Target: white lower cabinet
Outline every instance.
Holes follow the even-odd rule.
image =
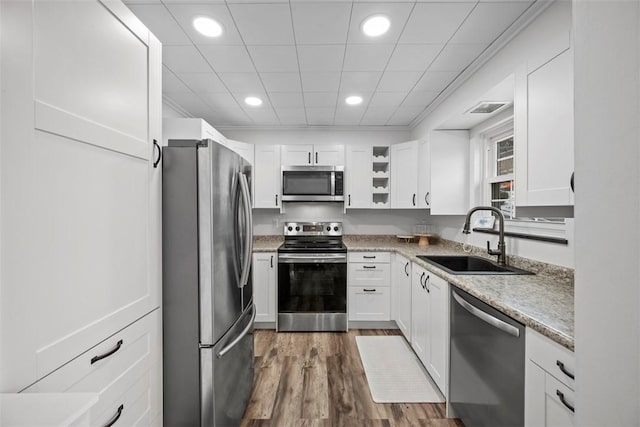
[[[44,393],[56,393],[65,392],[78,393],[87,392],[98,393],[99,397],[98,403],[92,408],[90,413],[91,425],[108,425],[117,418],[118,425],[137,426],[148,426],[155,422],[160,424],[162,403],[161,390],[161,353],[159,309],[157,309],[97,345],[28,388],[25,392]]]
[[[394,319],[399,328],[407,340],[411,341],[412,292],[412,283],[411,262],[404,256],[396,254],[394,259],[392,271],[393,277],[392,285],[393,293],[392,303],[394,306]]]
[[[448,283],[420,266],[413,264],[412,268],[411,295],[411,345],[436,384],[440,389],[442,393],[446,395],[446,374],[448,354],[449,336],[448,330],[449,306]]]
[[[253,280],[254,302],[256,309],[256,322],[276,322],[276,299],[277,277],[277,252],[266,252],[264,253],[253,253]]]
[[[525,427],[564,427],[575,426],[574,414],[575,406],[574,377],[575,367],[575,358],[572,352],[527,327],[526,334],[525,408]]]
[[[386,252],[356,252],[348,254],[348,319],[354,321],[391,321],[391,293],[390,254]]]

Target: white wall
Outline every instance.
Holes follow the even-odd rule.
[[[465,111],[488,91],[518,71],[523,69],[534,69],[554,56],[559,46],[567,42],[571,29],[571,2],[564,0],[557,0],[554,4],[541,13],[536,19],[440,104],[420,123],[412,131],[412,139],[426,139],[431,131],[439,128],[441,124]],[[574,267],[573,220],[567,220],[566,230],[562,232],[550,230],[536,230],[538,234],[544,234],[567,238],[570,242],[569,246],[518,239],[507,239],[507,253],[512,254],[568,267]],[[492,246],[496,245],[497,237],[476,233],[467,236],[460,233],[464,220],[462,216],[431,216],[429,222],[435,224],[444,238],[467,243],[486,248],[486,240],[492,241]],[[479,181],[481,175],[482,161],[479,157],[483,151],[478,145],[477,134],[482,125],[475,127],[472,137],[474,141],[470,146],[472,168],[470,201],[472,206],[482,204],[482,194]]]
[[[575,172],[577,183],[575,196],[576,254],[575,318],[576,342],[576,426],[639,426],[640,421],[640,178],[638,166],[640,159],[640,8],[638,1],[612,0],[608,1],[576,1],[574,15],[575,43]]]

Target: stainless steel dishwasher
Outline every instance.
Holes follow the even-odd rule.
[[[466,427],[483,426],[507,426],[512,427],[524,425],[525,328],[523,325],[465,292],[452,287],[451,291],[450,342],[450,375],[449,402],[455,416],[461,418]]]

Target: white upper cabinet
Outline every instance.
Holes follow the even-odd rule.
[[[361,145],[349,145],[347,147],[345,172],[346,186],[345,204],[346,208],[370,208],[372,201],[372,192],[371,188],[372,178],[372,147]]]
[[[526,76],[526,92],[522,81],[519,98],[526,107],[526,116],[516,126],[526,123],[526,134],[520,133],[515,139],[515,150],[517,161],[516,170],[516,206],[569,206],[574,204],[571,183],[574,166],[573,97],[573,56],[572,49],[568,49]]]
[[[470,147],[469,132],[464,130],[437,130],[430,133],[430,157],[431,195],[428,199],[431,203],[430,211],[431,215],[465,215],[469,208],[469,192],[470,180],[469,159]]]
[[[429,140],[420,141],[418,151],[418,207],[430,209],[431,205],[431,186],[430,151]]]
[[[391,182],[391,208],[418,208],[418,140],[392,145],[391,150],[390,168],[391,174],[390,178]]]
[[[307,144],[303,145],[282,145],[282,166],[308,165],[329,166],[343,166],[345,162],[345,152],[344,145],[317,145]]]
[[[254,208],[281,208],[281,168],[280,164],[281,150],[281,145],[255,145],[255,157],[256,161],[254,169]]]

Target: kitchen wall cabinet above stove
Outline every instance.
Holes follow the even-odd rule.
[[[282,207],[281,196],[281,145],[255,145],[255,163],[253,180],[254,186],[254,195],[253,193],[254,208],[264,208],[279,209]]]
[[[345,150],[344,145],[319,145],[306,144],[302,145],[282,145],[282,166],[294,166],[298,165],[303,166],[307,165],[330,166],[344,166],[345,162]]]

